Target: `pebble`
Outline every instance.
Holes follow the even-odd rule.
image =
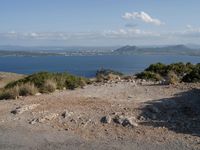
[[[70,112],[66,110],[67,111],[65,111],[62,113],[62,117],[66,119],[72,116],[73,112]]]
[[[112,119],[109,115],[107,116],[105,116],[101,118],[101,122],[104,123],[109,123],[107,124],[111,123]]]

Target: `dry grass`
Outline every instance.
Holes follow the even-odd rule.
[[[0,100],[15,99],[18,97],[19,97],[19,87],[17,86],[8,90],[1,90],[0,93]]]
[[[45,82],[42,89],[42,93],[50,93],[54,92],[57,88],[57,84],[54,80],[50,80],[50,79],[46,81]]]
[[[23,84],[19,86],[19,94],[20,96],[24,96],[35,95],[38,91],[38,89],[33,85],[35,84],[29,83],[25,83],[27,84]]]
[[[172,71],[170,71],[167,75],[167,80],[168,84],[176,84],[180,82],[180,80],[178,76]]]
[[[35,95],[38,91],[38,89],[33,85],[35,84],[27,83],[25,84],[23,84],[19,86],[18,85],[12,88],[8,89],[2,89],[0,92],[0,100],[7,99],[16,99],[20,96],[24,96]]]

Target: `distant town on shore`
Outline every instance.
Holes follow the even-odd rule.
[[[167,46],[138,46],[125,46],[121,47],[117,46],[109,47],[58,47],[54,46],[50,47],[46,46],[40,47],[39,46],[35,47],[15,46],[0,46],[0,56],[86,56],[107,55],[181,55],[196,56],[200,56],[200,47],[196,46],[176,45],[171,45]]]

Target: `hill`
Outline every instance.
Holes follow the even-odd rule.
[[[200,50],[198,49],[192,49],[184,45],[173,45],[171,46],[155,47],[145,47],[129,46],[125,46],[118,49],[113,52],[114,54],[121,55],[128,55],[145,54],[154,54],[152,55],[159,54],[157,55],[161,54],[172,55],[170,54],[179,55],[196,55],[200,56]]]

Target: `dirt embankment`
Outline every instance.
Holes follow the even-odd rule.
[[[0,72],[0,88],[2,88],[7,84],[12,81],[15,81],[24,77],[26,76],[24,75],[14,73]]]

